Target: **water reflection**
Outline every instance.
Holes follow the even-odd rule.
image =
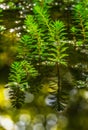
[[[34,99],[34,95],[30,93],[26,92],[25,93],[25,103],[31,103]]]
[[[0,116],[0,126],[4,128],[6,130],[13,130],[14,126],[14,122],[12,121],[11,117],[7,115],[7,117],[5,114],[4,116]]]
[[[58,120],[55,114],[51,113],[48,115],[47,114],[46,120],[44,116],[45,115],[38,114],[40,115],[37,115],[32,119],[30,115],[26,114],[20,114],[19,117],[18,121],[14,122],[12,118],[10,116],[6,115],[1,115],[0,118],[0,127],[2,127],[6,130],[57,130],[57,122]]]
[[[42,127],[44,129],[45,116],[42,114],[37,114],[33,120],[32,125],[34,130],[38,130],[39,129],[40,130]]]
[[[10,103],[8,94],[7,90],[4,89],[3,85],[0,85],[0,109],[4,109],[2,108],[7,109],[9,108],[11,104]]]
[[[52,114],[48,114],[46,118],[46,130],[53,130],[53,129],[57,130],[57,122],[58,120],[56,115],[51,113]]]
[[[46,105],[50,106],[54,106],[57,100],[56,95],[52,94],[49,94],[45,99],[45,101]]]

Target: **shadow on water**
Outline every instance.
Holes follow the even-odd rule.
[[[0,84],[6,84],[8,82],[9,70],[9,66],[4,66],[4,67],[0,69]]]

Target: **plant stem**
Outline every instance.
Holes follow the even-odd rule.
[[[58,62],[56,64],[57,72],[58,84],[57,82],[58,86],[57,99],[58,106],[58,110],[62,109],[61,108],[60,104],[61,92],[61,81],[60,70],[60,66]]]

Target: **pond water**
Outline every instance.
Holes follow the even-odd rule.
[[[25,16],[30,12],[31,13],[32,13],[32,6],[35,6],[30,3],[26,7],[26,9],[24,9],[26,4],[25,1],[23,6],[20,2],[19,5],[21,9],[12,10],[6,5],[1,4],[0,7],[4,7],[3,16],[0,16],[3,21],[2,24],[5,28],[5,30],[0,33],[0,130],[66,130],[65,128],[69,125],[68,120],[70,119],[70,115],[68,119],[64,113],[64,111],[57,111],[57,109],[53,107],[53,105],[57,100],[56,95],[51,95],[53,94],[48,93],[48,88],[46,83],[41,90],[41,92],[35,95],[31,93],[25,93],[26,97],[25,99],[25,103],[21,109],[18,109],[12,108],[8,93],[9,91],[8,89],[4,88],[5,84],[7,84],[8,80],[9,70],[11,64],[15,59],[16,52],[17,48],[17,43],[19,40],[24,28],[23,24]],[[71,44],[70,47],[69,54],[71,54],[68,60],[68,67],[61,67],[62,84],[62,106],[66,107],[68,103],[69,99],[69,94],[70,90],[72,90],[75,85],[75,82],[78,81],[78,87],[85,84],[81,84],[81,78],[84,82],[86,79],[86,86],[88,86],[87,84],[88,82],[87,78],[88,72],[88,52],[85,48],[81,50],[81,51],[76,48],[76,53],[74,53],[75,48],[74,47],[73,49]],[[69,18],[68,14],[65,14],[63,10],[63,15],[58,11],[62,10],[59,8],[58,10],[58,3],[56,2],[53,9],[53,13],[52,18],[55,19],[59,18],[63,19],[67,21],[67,17],[65,18],[62,16],[68,16]],[[88,93],[85,93],[86,98],[88,99]],[[87,130],[84,126],[82,130]],[[60,7],[62,3],[59,3]],[[69,23],[68,25],[67,24],[69,30]],[[71,129],[66,128],[69,130]],[[67,10],[67,8],[64,9]],[[57,85],[56,88],[57,90]],[[30,11],[29,10],[30,7]]]

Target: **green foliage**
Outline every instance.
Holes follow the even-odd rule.
[[[15,9],[16,7],[15,8],[15,3],[13,2],[8,2],[8,7],[9,5],[10,9]]]
[[[36,77],[38,77],[39,83],[41,83],[41,77],[43,74],[44,73],[42,67],[46,66],[50,67],[53,62],[53,67],[56,67],[56,64],[61,64],[65,65],[67,64],[65,60],[67,56],[68,56],[66,52],[67,48],[66,44],[68,43],[64,42],[64,40],[66,40],[65,26],[63,22],[59,20],[55,21],[53,21],[50,17],[48,7],[47,5],[45,9],[45,5],[43,6],[36,5],[33,10],[34,15],[28,15],[25,20],[24,22],[26,29],[25,28],[25,33],[22,37],[19,44],[18,48],[17,57],[17,61],[16,61],[11,65],[11,69],[10,73],[9,80],[11,83],[17,83],[17,86],[15,87],[11,87],[11,86],[13,85],[8,85],[12,88],[11,93],[11,97],[13,100],[14,98],[13,103],[18,101],[21,100],[20,99],[19,95],[16,101],[15,99],[17,95],[14,96],[14,93],[17,94],[20,92],[26,93],[25,92],[26,90],[30,88],[29,87],[27,88],[29,82],[30,85],[30,79]],[[56,75],[58,76],[57,73]],[[46,71],[47,73],[47,70]],[[18,99],[19,97],[19,100]],[[24,98],[23,99],[24,101]]]
[[[11,74],[9,78],[12,82],[16,82],[19,83],[24,82],[24,81],[26,74],[24,69],[23,68],[23,64],[19,62],[14,62],[11,66]]]
[[[66,40],[65,35],[66,35],[65,32],[65,26],[62,21],[58,21],[60,20],[56,21],[51,24],[51,28],[52,32],[50,32],[50,38],[51,44],[53,42],[52,48],[50,48],[50,52],[51,50],[49,57],[50,55],[49,59],[50,61],[61,64],[66,65],[66,63],[65,59],[68,55],[66,52],[67,48],[65,44],[67,43],[63,41],[65,41]]]
[[[0,0],[0,3],[4,1],[5,0]]]
[[[29,78],[34,77],[38,75],[38,73],[33,66],[34,65],[29,64],[27,61],[23,60],[24,61],[15,61],[11,66],[9,80],[9,84],[6,85],[7,88],[11,88],[10,89],[9,93],[10,97],[13,107],[15,107],[20,108],[22,105],[24,101],[25,97],[25,92],[30,90],[28,89],[30,88],[28,84],[28,79],[31,79]]]
[[[78,5],[77,3],[73,9],[73,17],[74,15],[73,21],[74,25],[71,29],[72,34],[75,38],[76,40],[76,44],[79,46],[84,44],[87,43],[88,37],[88,6],[85,0],[81,1],[83,2],[79,2]]]
[[[10,69],[11,75],[9,77],[9,81],[12,82],[17,82],[18,84],[22,84],[26,83],[29,78],[30,80],[30,77],[34,77],[38,75],[37,69],[36,71],[34,67],[32,66],[34,65],[29,64],[28,62],[24,60],[25,61],[18,62],[14,62],[11,66],[11,71]],[[22,87],[21,89],[23,89]]]
[[[44,58],[44,60],[48,59],[46,60],[56,62],[63,64],[67,64],[66,63],[64,60],[67,55],[66,53],[65,55],[65,52],[67,48],[65,45],[67,43],[63,41],[67,38],[65,38],[65,26],[63,22],[58,20],[57,21],[53,21],[51,20],[49,15],[48,12],[47,7],[46,9],[39,6],[35,6],[34,9],[34,14],[35,14],[34,16],[30,15],[28,15],[25,21],[26,29],[28,33],[29,41],[27,42],[31,42],[28,44],[30,44],[29,49],[31,48],[30,52],[34,55],[34,58],[36,54],[36,59],[38,58],[41,62]],[[31,50],[35,49],[34,50],[34,51]]]

